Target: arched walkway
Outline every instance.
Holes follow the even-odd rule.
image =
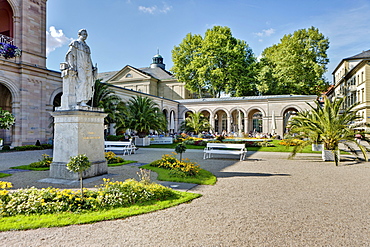
[[[9,89],[4,85],[0,83],[0,108],[9,112],[12,113],[12,95]],[[10,145],[12,141],[12,128],[9,130],[0,129],[0,138],[3,139],[3,144],[6,145]]]

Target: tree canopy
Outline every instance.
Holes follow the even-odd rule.
[[[327,65],[329,62],[327,51],[329,47],[329,41],[315,26],[310,28],[297,30],[292,34],[284,35],[279,43],[267,48],[263,51],[260,63],[260,69],[258,77],[259,83],[257,87],[259,92],[262,94],[318,94],[326,89],[328,84],[323,74],[327,71]]]
[[[172,58],[174,65],[172,71],[179,81],[184,82],[187,89],[197,94],[200,98],[204,97],[206,92],[213,97],[219,97],[222,92],[228,93],[233,96],[252,95],[256,95],[255,80],[254,72],[255,74],[256,59],[251,49],[246,42],[238,39],[232,36],[231,29],[227,27],[215,26],[211,29],[208,29],[203,37],[197,34],[194,35],[190,33],[186,35],[182,42],[172,50]]]

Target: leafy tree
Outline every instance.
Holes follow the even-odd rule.
[[[203,131],[208,131],[210,128],[210,124],[208,120],[204,116],[201,112],[198,112],[194,113],[190,113],[189,115],[182,124],[181,129],[188,132],[193,132],[196,134],[197,134]]]
[[[345,102],[345,98],[336,99],[332,103],[326,96],[322,107],[317,101],[315,107],[309,104],[311,110],[308,112],[300,112],[292,118],[291,125],[291,129],[292,133],[299,133],[301,137],[316,137],[323,142],[326,150],[330,150],[333,152],[335,164],[338,165],[339,163],[338,151],[339,143],[342,143],[348,147],[353,153],[357,154],[353,147],[353,143],[360,149],[366,161],[367,159],[366,147],[356,141],[354,126],[350,124],[352,123],[360,118],[357,114],[357,110],[355,108],[357,104],[347,107],[343,110],[343,102]],[[305,146],[311,143],[313,139],[302,142],[293,149],[292,156],[293,156]]]
[[[13,115],[9,112],[5,110],[2,110],[2,108],[0,108],[0,129],[10,129],[11,126],[15,123],[15,119]]]
[[[327,71],[327,65],[329,62],[327,51],[329,47],[329,41],[315,26],[307,29],[301,29],[291,34],[285,35],[280,41],[280,43],[267,48],[263,51],[260,63],[260,71],[258,77],[259,83],[257,87],[260,93],[265,94],[318,94],[326,89],[328,84],[323,74]]]
[[[71,157],[69,163],[67,163],[67,169],[72,172],[75,172],[79,174],[80,184],[81,193],[81,197],[83,197],[83,178],[82,176],[84,171],[91,167],[91,163],[88,158],[85,154],[80,154],[74,157]]]
[[[172,57],[174,65],[172,71],[179,81],[185,82],[185,87],[191,91],[197,93],[199,97],[203,98],[204,92],[208,92],[212,97],[219,97],[222,92],[230,93],[234,96],[249,95],[254,95],[256,91],[255,88],[255,72],[254,68],[256,61],[252,51],[246,43],[247,42],[234,38],[229,27],[214,26],[213,28],[207,30],[204,37],[197,35],[187,34],[181,44],[172,50]]]
[[[185,144],[183,143],[179,143],[175,148],[175,152],[179,154],[180,154],[180,162],[182,159],[182,153],[183,153],[185,152],[187,148]]]
[[[132,97],[127,103],[125,113],[126,118],[125,121],[120,123],[121,125],[128,129],[132,129],[137,131],[139,137],[144,137],[149,134],[149,130],[160,131],[167,131],[167,122],[166,118],[163,113],[160,109],[158,105],[151,99],[147,97],[143,97],[139,95],[140,96]]]

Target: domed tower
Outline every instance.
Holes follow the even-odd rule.
[[[150,68],[154,68],[159,67],[165,70],[165,64],[163,62],[163,57],[159,54],[159,50],[157,53],[152,59],[153,62],[152,63],[150,66]]]

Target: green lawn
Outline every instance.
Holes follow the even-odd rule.
[[[91,212],[92,211],[81,213],[68,213],[41,215],[20,216],[4,217],[0,217],[0,231],[19,230],[23,230],[41,228],[58,227],[79,224],[86,224],[100,221],[126,218],[132,216],[147,213],[172,207],[192,200],[201,196],[200,194],[197,194],[185,192],[180,192],[176,191],[177,198],[170,199],[163,201],[154,201],[143,204],[136,204],[129,207],[119,208],[108,210],[103,210]]]
[[[10,169],[20,169],[25,170],[42,171],[48,170],[51,168],[49,167],[44,167],[38,168],[32,167],[29,165],[21,165],[23,166],[10,167]],[[132,163],[136,163],[138,161],[126,160],[125,161],[121,163],[109,164],[108,163],[108,167],[112,167],[124,165]]]
[[[0,178],[11,176],[11,174],[4,173],[0,173]]]
[[[146,164],[148,165],[141,166],[140,168],[151,170],[157,173],[158,174],[158,178],[157,179],[161,181],[166,181],[177,182],[190,183],[208,185],[213,185],[216,183],[217,179],[212,173],[203,169],[202,168],[196,177],[183,177],[171,176],[170,173],[171,170],[157,167],[150,166],[150,164]]]
[[[270,142],[268,142],[274,144],[274,147],[247,147],[247,150],[252,151],[272,152],[291,152],[293,148],[294,147],[287,147],[283,145],[280,145],[281,140],[273,140]],[[175,148],[178,144],[179,143],[174,143],[172,144],[158,144],[150,145],[149,148],[162,148],[175,149]],[[320,153],[322,152],[313,151],[311,150],[311,146],[308,146],[304,148],[302,152],[305,153]],[[187,149],[204,149],[205,147],[206,146],[186,145]]]
[[[136,163],[138,161],[126,160],[124,162],[120,163],[108,164],[108,167],[111,167],[120,166],[132,163]]]
[[[10,167],[10,169],[19,169],[26,170],[41,171],[45,171],[51,169],[48,167],[32,167],[29,165],[22,165],[20,166]]]

